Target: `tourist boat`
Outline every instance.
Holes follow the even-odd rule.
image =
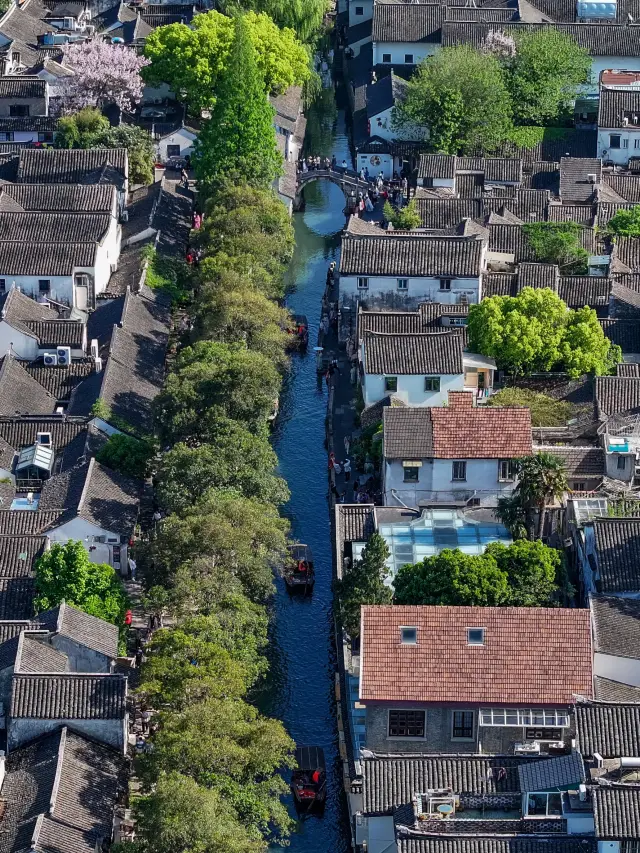
[[[313,589],[315,578],[314,564],[311,549],[305,544],[296,543],[288,547],[288,556],[284,568],[283,576],[288,589],[292,592],[301,592],[305,594]]]
[[[309,330],[307,316],[300,314],[294,314],[292,317],[294,325],[294,329],[292,331],[292,337],[294,338],[295,344],[299,349],[307,349],[309,338]]]
[[[326,798],[326,770],[324,754],[322,748],[317,746],[297,747],[295,751],[296,767],[293,771],[291,783],[291,787],[295,800],[296,806],[307,811],[324,806]]]

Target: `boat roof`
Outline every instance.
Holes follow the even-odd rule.
[[[289,552],[292,558],[297,560],[304,559],[310,562],[312,559],[312,553],[310,548],[308,545],[300,543],[297,543],[289,545]]]
[[[325,769],[325,761],[323,749],[318,746],[307,746],[305,747],[297,747],[295,751],[295,756],[297,767],[302,770],[308,770]]]

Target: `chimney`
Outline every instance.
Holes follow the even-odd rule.
[[[474,408],[475,396],[472,391],[448,391],[448,408],[456,410],[468,410]]]

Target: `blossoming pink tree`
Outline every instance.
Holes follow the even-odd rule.
[[[483,52],[491,54],[501,59],[513,58],[516,54],[516,47],[515,40],[510,36],[501,31],[495,30],[490,30],[484,40],[481,48]]]
[[[64,112],[73,112],[88,106],[101,106],[111,103],[117,104],[122,110],[130,111],[141,98],[143,87],[140,70],[150,62],[127,46],[115,44],[97,39],[89,42],[75,42],[65,47],[63,64],[74,72],[74,76],[66,79],[61,92]]]

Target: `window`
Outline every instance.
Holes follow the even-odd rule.
[[[405,54],[404,61],[405,64],[413,64],[414,62],[414,55],[412,54]]]
[[[54,132],[38,132],[38,141],[42,143],[53,143],[54,139]]]
[[[397,280],[397,284],[398,290],[402,290],[404,291],[408,290],[408,279],[406,278],[401,278]]]
[[[621,146],[621,135],[617,134],[610,135],[610,140],[609,147],[613,149],[619,149]]]
[[[467,628],[467,639],[468,645],[484,645],[484,628]]]
[[[6,281],[3,277],[3,279],[0,279],[0,293],[4,293],[6,290]]]
[[[574,482],[573,485],[573,491],[586,491],[586,484],[587,483],[579,481],[581,482]]]
[[[10,117],[29,117],[29,105],[12,104],[9,108],[9,113]]]
[[[474,716],[473,711],[454,711],[452,714],[452,740],[473,740],[474,734]]]
[[[403,466],[404,482],[419,482],[419,467],[415,466]]]
[[[480,725],[485,726],[525,726],[538,725],[562,728],[568,727],[568,714],[565,710],[547,709],[538,709],[534,710],[528,709],[485,708],[480,710]]]
[[[12,62],[19,65],[21,60],[21,56],[20,52],[16,51],[12,52]]]
[[[452,464],[452,481],[466,481],[466,461],[454,461]]]
[[[385,63],[390,64],[391,62],[391,54],[389,53],[383,53],[382,58],[382,63]]]
[[[562,817],[561,793],[545,792],[543,793],[528,793],[527,800],[526,815],[538,817]]]
[[[358,277],[357,282],[357,286],[359,290],[367,290],[369,287],[369,282],[368,278],[364,277]]]
[[[424,738],[425,724],[425,711],[413,710],[389,710],[389,728],[388,726],[389,737]]]
[[[417,645],[417,627],[411,626],[400,626],[401,640],[402,645]]]
[[[80,273],[75,275],[75,283],[74,281],[76,287],[89,287],[89,276],[85,273]]]
[[[13,142],[14,140],[14,133],[12,132],[0,132],[0,141],[3,142]]]
[[[449,320],[449,325],[451,326],[462,327],[466,326],[467,321],[465,317],[451,317]]]
[[[390,392],[397,392],[397,377],[387,376],[389,377],[385,377],[385,391]]]
[[[364,12],[364,8],[361,6],[356,6],[355,9],[355,15],[358,16],[363,16]]]
[[[620,470],[624,470],[626,467],[626,457],[622,455],[619,455],[617,459],[617,469]]]
[[[640,139],[638,138],[637,137],[634,141],[634,148],[636,149],[640,148]]]
[[[498,480],[504,482],[512,482],[515,478],[516,472],[516,468],[514,460],[499,460],[499,473]]]
[[[427,177],[423,177],[422,182],[423,187],[428,188],[433,188],[434,184],[434,178],[431,176]]]
[[[440,392],[440,376],[432,377],[427,376],[425,379],[425,392]]]
[[[628,138],[624,138],[622,141],[622,145],[623,149],[627,149],[628,147]]]
[[[51,284],[50,280],[39,280],[38,284],[40,293],[49,293],[51,288]]]
[[[450,291],[451,289],[452,280],[448,279],[440,278],[439,281],[439,289],[442,291]]]
[[[172,145],[167,145],[167,158],[176,157],[180,157],[181,151],[179,143]]]

